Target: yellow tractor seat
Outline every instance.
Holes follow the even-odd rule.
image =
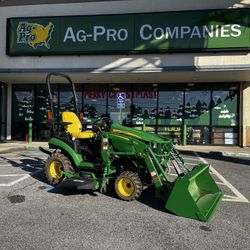
[[[93,138],[97,135],[96,134],[90,131],[82,131],[82,126],[81,122],[75,113],[71,112],[63,112],[62,115],[62,121],[67,124],[65,124],[64,127],[71,135],[71,136],[76,138],[77,139],[86,139]]]

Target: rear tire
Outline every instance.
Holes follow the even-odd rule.
[[[130,171],[124,171],[116,178],[115,185],[115,191],[118,196],[119,197],[124,200],[129,201],[131,201],[139,198],[142,192],[143,188],[143,186],[140,178],[137,173]]]
[[[58,152],[56,152],[50,155],[46,161],[45,166],[45,174],[47,179],[50,184],[55,186],[56,185],[60,183],[63,179],[64,178],[63,171],[66,172],[75,173],[74,169],[71,163],[67,157],[63,154]]]

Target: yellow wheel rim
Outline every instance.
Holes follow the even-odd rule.
[[[132,196],[135,191],[135,186],[131,179],[126,177],[121,178],[118,182],[118,190],[122,196],[128,197]]]
[[[58,179],[62,178],[63,174],[62,165],[61,163],[57,161],[53,161],[50,165],[49,169],[50,171],[50,175],[53,177],[51,178]]]

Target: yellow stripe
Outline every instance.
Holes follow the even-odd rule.
[[[112,135],[114,136],[125,140],[129,141],[129,139],[121,136],[116,135]]]
[[[129,132],[124,131],[115,129],[113,129],[113,132],[121,133],[127,135],[135,137],[141,139],[141,137]]]

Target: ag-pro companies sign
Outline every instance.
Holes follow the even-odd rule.
[[[89,16],[80,16],[25,18],[10,18],[7,22],[7,55],[13,55],[74,54],[96,53],[159,52],[186,51],[197,50],[209,50],[250,49],[250,9],[240,9],[238,10],[223,10],[201,11],[157,13],[141,14]]]

